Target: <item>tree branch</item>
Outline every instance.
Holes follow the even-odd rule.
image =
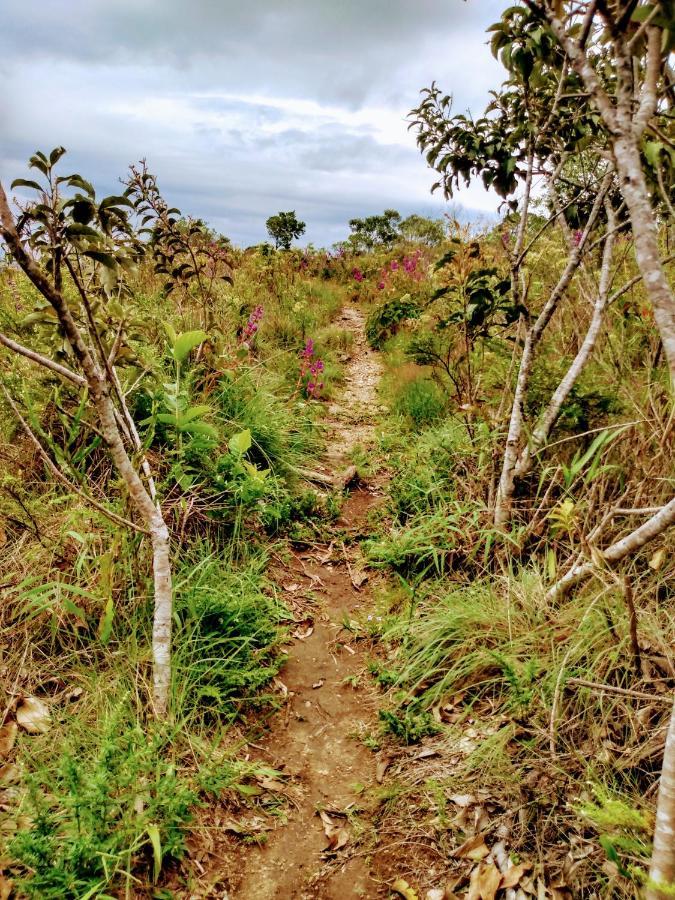
[[[148,535],[148,531],[137,524],[111,511],[69,480],[65,474],[56,466],[43,447],[6,388],[2,386],[3,394],[21,425],[24,431],[35,447],[44,462],[57,480],[63,484],[68,490],[73,492],[117,525],[127,527],[137,532]]]
[[[0,344],[4,346],[8,349],[52,371],[79,387],[86,387],[87,384],[86,379],[64,366],[18,343],[0,332]]]

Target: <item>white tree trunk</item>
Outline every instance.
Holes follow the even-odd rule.
[[[658,795],[652,857],[649,875],[649,882],[646,892],[646,900],[672,900],[675,883],[675,704],[673,705],[666,742]],[[669,887],[669,890],[662,890],[659,886]]]
[[[585,228],[578,245],[571,248],[565,268],[536,320],[526,335],[516,386],[507,436],[501,475],[495,500],[494,521],[495,527],[504,529],[510,520],[513,497],[515,490],[516,468],[523,440],[524,408],[535,353],[544,332],[550,322],[576,271],[590,233],[595,224],[611,181],[611,175],[606,175],[596,197]]]
[[[605,244],[597,298],[594,305],[591,321],[583,342],[569,368],[552,396],[547,408],[539,420],[530,439],[523,449],[515,468],[515,478],[521,478],[530,471],[533,458],[546,443],[562,407],[589,359],[597,341],[601,328],[609,296],[611,263],[614,240],[614,218],[610,209],[608,217],[607,233]]]
[[[618,137],[614,145],[614,152],[621,185],[621,189],[630,217],[634,240],[636,260],[641,274],[647,295],[653,309],[655,323],[659,332],[670,375],[671,386],[675,391],[675,298],[669,284],[661,260],[659,249],[657,224],[650,200],[637,143],[631,134]]]
[[[114,465],[123,480],[131,500],[151,537],[153,553],[154,599],[155,609],[153,627],[153,695],[154,713],[159,718],[165,718],[168,708],[171,666],[172,584],[168,530],[159,505],[154,503],[126,450],[111,394],[114,387],[103,367],[99,366],[86,343],[63,295],[47,277],[25,249],[19,236],[3,188],[0,184],[0,233],[16,261],[31,281],[53,308],[84,376],[91,401],[98,418],[101,433]],[[33,354],[31,358],[39,363],[39,355]],[[65,369],[62,377],[72,377]],[[20,353],[18,347],[10,348]]]
[[[154,597],[154,609],[152,642],[153,664],[153,702],[155,714],[158,718],[163,718],[167,715],[171,678],[171,642],[173,606],[172,577],[170,555],[170,541],[168,529],[161,513],[158,508],[151,530],[153,555]]]

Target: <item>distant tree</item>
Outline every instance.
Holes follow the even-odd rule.
[[[441,219],[433,219],[416,214],[412,214],[402,221],[400,225],[400,233],[403,238],[412,242],[423,243],[429,246],[435,246],[441,243],[446,236],[446,231],[445,222]]]
[[[297,239],[306,232],[306,224],[298,219],[294,210],[292,211],[280,212],[275,215],[268,218],[266,222],[267,232],[274,241],[277,249],[289,250],[291,246],[292,241]]]
[[[363,218],[354,218],[349,221],[349,226],[352,232],[349,240],[357,250],[371,250],[377,246],[391,246],[400,236],[401,215],[397,210],[387,209],[380,215],[373,215]]]

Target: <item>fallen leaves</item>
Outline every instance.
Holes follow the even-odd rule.
[[[494,900],[501,884],[502,878],[502,874],[494,864],[490,863],[484,863],[475,868],[471,875],[469,890],[466,900]]]
[[[480,834],[476,834],[468,839],[454,851],[453,855],[457,858],[466,858],[476,862],[486,858],[490,852],[485,842],[484,837]]]
[[[312,635],[314,631],[314,626],[310,619],[302,623],[299,627],[292,632],[292,636],[300,640],[304,640],[308,638]]]
[[[25,697],[19,703],[16,710],[16,720],[19,726],[29,733],[32,734],[44,733],[48,732],[51,726],[51,714],[46,704],[36,697]]]
[[[391,763],[391,757],[387,755],[381,755],[377,762],[376,769],[376,781],[381,784],[384,780],[385,774],[388,768]]]
[[[504,889],[514,888],[518,886],[521,880],[524,876],[532,867],[531,863],[522,863],[512,866],[503,874],[500,887]]]
[[[0,756],[7,756],[13,748],[15,743],[18,729],[17,723],[12,721],[0,727]]]
[[[323,824],[324,830],[328,843],[323,852],[330,854],[335,853],[347,845],[349,839],[349,831],[344,821],[335,821],[334,817],[330,815],[325,811],[321,809],[319,815]]]

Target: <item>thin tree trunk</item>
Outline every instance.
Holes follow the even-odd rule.
[[[652,857],[646,894],[646,900],[666,900],[673,897],[673,887],[675,883],[675,704],[674,702],[667,736],[658,794]]]
[[[579,244],[571,249],[567,264],[556,285],[534,324],[528,331],[525,339],[513,402],[503,461],[502,470],[495,503],[494,518],[495,527],[504,529],[510,520],[513,497],[515,491],[516,469],[522,441],[524,418],[524,409],[535,352],[544,332],[547,327],[568,287],[578,267],[580,259],[589,235],[597,219],[611,180],[611,175],[606,175],[595,201]]]
[[[675,523],[675,497],[643,524],[625,537],[606,548],[604,551],[597,550],[599,561],[612,565],[620,561],[630,554],[636,552],[647,543],[657,537]],[[595,562],[589,561],[575,566],[550,588],[546,595],[548,600],[557,601],[562,597],[574,586],[587,578],[596,570]]]
[[[633,68],[629,49],[622,34],[615,39],[614,46],[617,79],[615,105],[605,90],[585,50],[569,35],[561,18],[553,11],[532,0],[526,0],[527,5],[545,16],[574,69],[581,78],[609,133],[612,151],[620,179],[620,187],[629,213],[635,244],[636,260],[644,281],[646,293],[653,308],[655,323],[659,331],[670,375],[671,388],[675,391],[675,299],[659,257],[657,226],[646,183],[638,143],[656,109],[658,80],[661,69],[661,29],[648,27],[648,51],[644,80],[637,110],[633,116],[636,99],[633,88]]]
[[[96,411],[104,441],[114,465],[124,482],[129,495],[151,537],[153,553],[154,595],[155,608],[152,645],[153,653],[153,694],[154,714],[161,719],[167,714],[171,664],[172,586],[168,530],[159,506],[154,503],[126,450],[116,415],[116,410],[109,391],[114,388],[107,375],[97,364],[85,341],[65,299],[26,251],[19,236],[3,188],[0,184],[0,233],[16,261],[30,280],[55,310],[58,319],[86,380],[92,405]]]
[[[539,420],[528,443],[524,447],[515,467],[515,477],[519,479],[530,471],[533,458],[545,444],[558,417],[561,409],[592,353],[596,344],[601,328],[608,302],[610,282],[610,273],[614,236],[613,228],[614,218],[610,211],[608,222],[608,232],[605,244],[597,298],[595,302],[591,321],[581,346],[569,368],[552,396],[547,408]]]
[[[169,532],[158,505],[151,532],[153,553],[154,607],[152,642],[153,666],[153,706],[157,717],[164,718],[167,714],[171,676],[171,641],[173,610],[173,598]]]
[[[633,135],[619,137],[614,144],[614,152],[622,190],[630,218],[634,240],[636,260],[643,279],[646,293],[653,309],[655,323],[660,335],[670,375],[671,385],[675,390],[675,298],[668,282],[660,257],[656,219],[651,204],[637,144]]]

